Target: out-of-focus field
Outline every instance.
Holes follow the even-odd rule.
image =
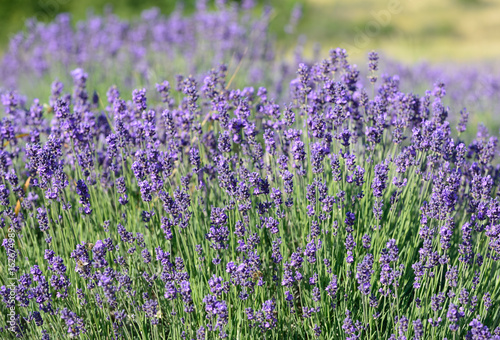
[[[393,58],[409,62],[424,60],[437,61],[474,61],[493,60],[500,56],[500,0],[319,0],[307,0],[303,1],[289,0],[260,0],[260,5],[270,4],[274,9],[274,17],[272,28],[284,46],[294,46],[296,36],[289,37],[283,31],[283,26],[288,22],[294,5],[298,3],[303,4],[303,16],[296,31],[307,35],[308,43],[320,42],[324,49],[340,46],[351,50],[351,57],[362,59],[371,48],[383,51]],[[107,2],[111,4],[115,12],[124,17],[132,17],[144,9],[156,5],[165,13],[171,12],[178,3],[174,0],[153,1],[121,0],[102,1],[98,0],[0,0],[0,51],[7,42],[10,36],[22,28],[26,19],[33,16],[43,20],[50,20],[59,12],[71,12],[75,20],[84,18],[89,9],[101,14]],[[185,11],[190,13],[195,7],[195,0],[183,0]],[[209,1],[210,6],[214,6],[214,1]]]
[[[434,61],[469,61],[492,60],[500,56],[500,0],[473,1],[457,0],[351,0],[347,1],[329,0],[309,0],[305,7],[304,18],[298,29],[308,33],[309,37],[322,42],[326,45],[351,45],[364,52],[373,49],[382,50],[393,58],[412,62],[424,59]],[[382,13],[391,13],[388,21]],[[379,23],[379,29],[374,28],[373,22]]]

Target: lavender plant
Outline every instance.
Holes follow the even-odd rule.
[[[159,80],[154,86],[131,89],[125,80],[102,92],[92,89],[92,67],[71,69],[72,87],[57,80],[45,85],[52,93],[29,101],[17,90],[3,91],[0,150],[2,250],[0,254],[1,338],[164,339],[267,338],[326,339],[416,339],[433,338],[500,339],[500,322],[498,261],[500,257],[500,204],[498,197],[500,170],[496,159],[498,139],[482,126],[470,143],[462,138],[468,131],[466,113],[455,127],[446,120],[455,113],[444,104],[446,86],[443,82],[421,96],[401,89],[398,77],[378,74],[378,56],[371,52],[366,80],[342,49],[333,49],[323,61],[298,63],[293,79],[280,73],[278,85],[237,87],[223,57],[214,68]],[[226,11],[205,14],[216,19]],[[189,35],[191,27],[178,30]],[[233,25],[223,19],[216,24]]]

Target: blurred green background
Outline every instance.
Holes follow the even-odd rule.
[[[362,57],[371,49],[381,50],[393,58],[410,62],[423,60],[440,61],[473,61],[494,60],[500,56],[500,0],[305,0],[258,0],[259,7],[270,4],[274,9],[271,27],[282,45],[294,47],[298,32],[307,36],[309,44],[320,42],[324,49],[340,46],[348,49],[352,58]],[[144,9],[157,5],[166,15],[176,7],[176,0],[4,0],[0,0],[0,53],[14,33],[22,29],[27,18],[36,17],[44,22],[50,20],[61,12],[71,12],[75,20],[84,19],[89,9],[96,13],[102,13],[106,4],[110,4],[116,13],[123,17],[132,17]],[[283,28],[289,21],[293,6],[298,3],[302,4],[303,15],[295,34],[290,36],[285,33]],[[183,0],[186,13],[193,11],[195,7],[195,0]]]

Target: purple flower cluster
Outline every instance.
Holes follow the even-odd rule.
[[[356,66],[349,63],[346,50],[334,49],[322,60],[308,60],[298,51],[294,62],[284,62],[275,74],[260,65],[275,58],[266,33],[271,14],[267,9],[259,20],[251,16],[252,1],[242,1],[243,10],[234,5],[210,12],[201,0],[193,16],[185,18],[176,13],[166,19],[153,9],[129,25],[111,14],[90,19],[73,28],[64,14],[53,23],[30,27],[26,34],[13,39],[1,68],[17,69],[26,63],[39,74],[51,74],[52,62],[75,69],[69,75],[74,86],[67,92],[61,80],[46,85],[50,97],[29,101],[16,90],[0,91],[4,109],[0,125],[0,228],[4,230],[0,260],[7,264],[1,273],[0,310],[11,319],[0,321],[4,336],[116,338],[227,338],[364,338],[415,339],[436,338],[499,339],[498,267],[500,256],[500,167],[497,160],[498,138],[481,125],[475,137],[466,133],[467,111],[460,113],[458,138],[447,119],[456,118],[445,102],[451,88],[442,81],[421,95],[405,91],[398,76],[379,76],[379,55],[370,52],[367,85]],[[129,71],[147,79],[137,90],[131,78],[103,93],[96,83],[109,85],[92,66],[102,54],[112,55],[100,66],[134,65]],[[155,79],[149,68],[155,54],[183,57],[189,72],[179,69],[167,80]],[[237,72],[225,64],[230,56],[248,70],[249,87],[241,87]],[[198,65],[201,44],[215,47],[205,58],[216,65],[208,71]],[[21,81],[21,74],[15,74],[5,81]],[[47,44],[39,48],[35,40]]]

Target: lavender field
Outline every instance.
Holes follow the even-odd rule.
[[[1,233],[0,264],[0,339],[392,339],[500,339],[500,170],[498,140],[500,121],[500,74],[486,65],[460,69],[426,64],[406,66],[370,51],[363,65],[355,66],[343,47],[311,51],[301,38],[290,52],[280,47],[269,27],[273,11],[253,7],[252,0],[206,8],[201,0],[195,12],[187,16],[176,11],[167,16],[152,8],[130,21],[109,12],[72,24],[70,16],[62,13],[51,23],[28,21],[25,29],[11,38],[0,61],[0,176]],[[294,32],[301,13],[297,8],[284,30]]]

